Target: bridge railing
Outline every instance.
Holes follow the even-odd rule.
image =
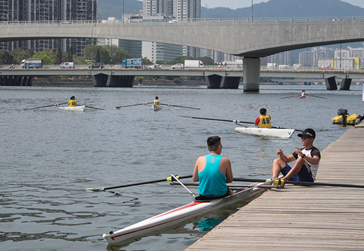
[[[364,70],[363,68],[357,69],[342,67],[341,69],[337,69],[328,67],[308,66],[303,66],[295,67],[289,66],[281,67],[273,67],[261,66],[260,69],[261,71],[270,72],[314,72],[332,72],[336,71],[355,72],[363,72]],[[176,69],[172,69],[170,65],[164,64],[157,68],[150,68],[149,65],[145,65],[141,68],[136,68],[134,70],[142,70],[157,71],[162,70],[181,71],[185,70],[194,71],[202,70],[217,71],[243,71],[243,65],[206,65],[202,68],[194,68]],[[90,68],[90,65],[85,65],[75,64],[75,68],[61,68],[60,65],[45,65],[41,68],[30,68],[25,70],[89,70],[133,70],[134,68],[130,68],[125,68],[120,65],[104,65],[103,69],[97,68]],[[19,64],[14,65],[0,65],[0,70],[24,70]]]
[[[326,17],[254,17],[253,22],[294,22],[317,21],[364,21],[364,16],[348,16],[344,17],[338,16],[330,16]],[[61,25],[84,24],[93,24],[97,23],[101,24],[103,23],[107,24],[116,23],[123,23],[122,20],[74,20],[40,20],[38,21],[0,21],[0,25],[9,25],[32,24],[56,24]],[[238,18],[194,18],[182,20],[174,22],[170,24],[175,24],[195,22],[252,22],[252,18],[246,18],[240,17]],[[160,21],[155,21],[155,23],[160,23]],[[168,23],[170,21],[166,20],[164,21]]]

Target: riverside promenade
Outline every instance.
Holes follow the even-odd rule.
[[[282,189],[271,189],[227,219],[188,248],[187,251],[206,250],[277,250],[281,251],[314,250],[364,250],[364,188],[335,187],[325,186],[312,186],[308,187],[289,185]],[[316,182],[364,185],[364,127],[358,127],[347,130],[337,141],[330,144],[325,150],[321,152],[322,156]]]

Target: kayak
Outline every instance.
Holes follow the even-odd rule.
[[[250,199],[263,193],[266,189],[263,185],[267,183],[257,183],[250,187],[241,187],[233,194],[222,198],[210,200],[195,200],[188,204],[169,211],[147,219],[114,232],[112,231],[107,234],[103,234],[102,237],[107,240],[109,244],[117,243],[142,236],[154,231],[173,226],[181,222],[186,221],[194,217],[214,210],[233,205],[246,202],[247,199]]]
[[[72,111],[76,111],[83,112],[85,107],[86,106],[82,106],[68,107],[63,107],[59,106],[58,108],[62,110]]]
[[[269,136],[283,138],[290,138],[293,134],[295,130],[296,129],[292,129],[272,128],[266,128],[248,127],[239,127],[235,128],[235,131],[241,133],[257,135],[262,136]]]
[[[162,106],[158,106],[153,104],[152,107],[153,111],[158,111],[162,109]]]

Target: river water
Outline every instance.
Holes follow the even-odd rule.
[[[0,193],[0,234],[1,250],[172,250],[184,250],[232,212],[219,212],[182,225],[177,228],[164,230],[131,243],[122,243],[117,246],[109,246],[101,235],[190,202],[192,196],[180,186],[171,187],[168,182],[112,190],[118,194],[107,192],[87,192],[85,188],[98,188],[166,178],[171,174],[192,175],[195,159],[207,153],[206,140],[208,136],[219,135],[222,139],[223,155],[231,159],[234,177],[259,178],[269,178],[276,149],[281,147],[286,154],[302,144],[296,132],[291,139],[268,138],[234,133],[235,123],[184,118],[178,115],[235,120],[254,121],[261,107],[266,107],[275,126],[303,129],[311,127],[317,131],[315,146],[323,150],[332,142],[338,139],[348,128],[332,124],[331,118],[336,116],[339,108],[347,109],[349,113],[363,114],[362,87],[353,84],[350,91],[327,91],[324,85],[304,87],[308,96],[306,100],[299,99],[302,86],[261,85],[259,94],[245,93],[241,90],[209,90],[205,86],[159,87],[107,88],[69,87],[0,87],[1,172]],[[83,112],[74,113],[61,110],[54,106],[31,110],[23,109],[66,102],[73,94],[79,103],[106,110],[87,109]],[[157,94],[162,103],[202,108],[196,110],[165,106],[160,112],[152,112],[151,107],[144,105],[115,109],[116,106],[152,102]],[[189,187],[196,194],[197,187]]]

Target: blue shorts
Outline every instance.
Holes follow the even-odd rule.
[[[311,171],[305,166],[307,165],[303,165],[301,168],[301,170],[291,178],[288,180],[293,181],[299,181],[310,182],[314,182]],[[291,168],[287,163],[286,165],[282,170],[281,168],[281,173],[285,176],[291,169]]]

